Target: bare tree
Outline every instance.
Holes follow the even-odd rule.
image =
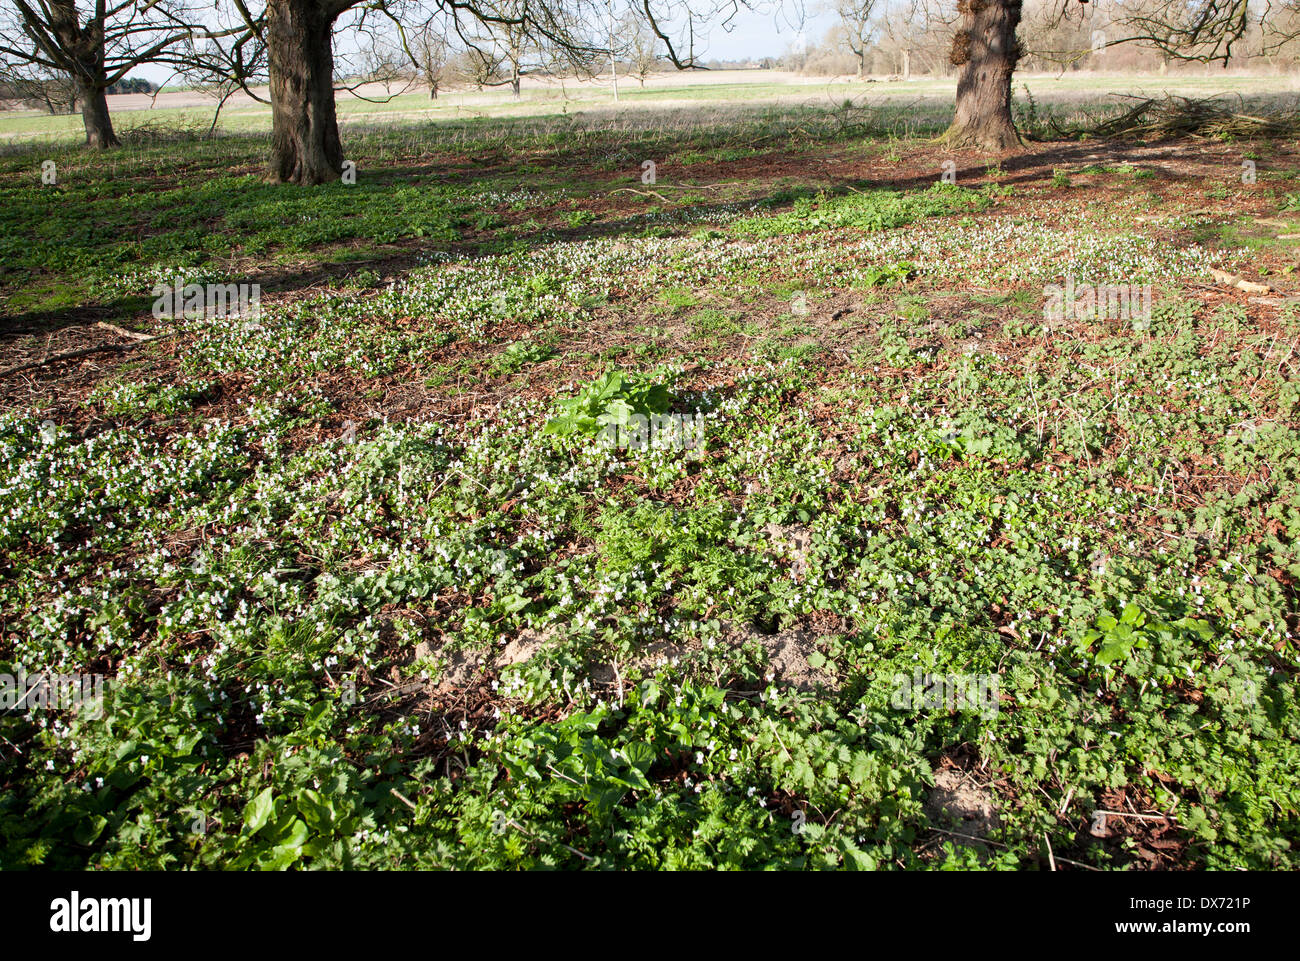
[[[451,46],[440,18],[431,17],[412,32],[409,39],[409,46],[413,61],[429,90],[430,99],[437,99],[440,89],[446,81],[450,69],[451,55]]]
[[[483,20],[470,28],[468,44],[471,61],[477,61],[474,72],[479,87],[509,84],[514,98],[520,99],[522,77],[541,68],[542,46],[530,31],[527,15],[527,0],[485,0],[484,10],[492,15],[491,19]]]
[[[178,52],[198,29],[194,12],[180,0],[5,0],[0,11],[0,58],[6,72],[31,67],[46,74],[66,77],[75,87],[76,101],[80,102],[87,146],[103,148],[119,145],[107,107],[106,91],[142,64],[168,64],[180,68],[185,62]]]
[[[955,116],[945,138],[954,146],[972,146],[990,150],[1005,150],[1019,145],[1021,141],[1012,117],[1012,77],[1022,52],[1016,35],[1022,14],[1022,0],[960,0],[958,6],[961,22],[950,49],[950,63],[959,69]]]
[[[834,0],[833,9],[837,16],[847,46],[856,59],[857,63],[856,73],[857,79],[862,79],[866,70],[866,61],[876,29],[872,16],[877,0]]]
[[[360,49],[359,66],[359,78],[363,83],[383,85],[386,97],[393,96],[392,86],[396,83],[403,84],[402,93],[414,82],[414,73],[400,41],[395,41],[387,31],[376,31],[366,33]]]
[[[655,70],[661,59],[659,40],[643,19],[630,13],[624,17],[624,25],[628,38],[626,54],[631,74],[637,78],[642,88],[648,76]]]
[[[71,77],[30,63],[10,63],[0,62],[0,100],[17,103],[36,109],[42,109],[53,115],[75,113],[77,96],[76,84]]]
[[[898,74],[905,80],[910,78],[919,61],[922,69],[928,73],[947,66],[950,26],[946,10],[924,0],[885,0],[886,6],[878,22],[881,33],[879,45],[895,59]]]
[[[1149,44],[1171,59],[1226,64],[1257,36],[1259,52],[1280,50],[1300,38],[1299,0],[1141,0],[1117,7],[1101,48],[1134,43]],[[947,136],[950,143],[994,150],[1006,149],[1020,143],[1011,115],[1011,78],[1023,52],[1016,32],[1022,17],[1023,0],[960,0],[957,7],[962,19],[950,51],[951,64],[960,68],[955,118]],[[1064,16],[1072,0],[1058,0],[1057,16]]]
[[[1168,60],[1228,64],[1235,56],[1270,56],[1293,49],[1300,38],[1300,2],[1296,0],[1137,0],[1117,6],[1111,20],[1122,33],[1110,43],[1143,43],[1154,47]]]
[[[195,50],[186,74],[227,96],[237,88],[262,101],[256,86],[267,82],[272,115],[271,153],[267,174],[271,181],[315,185],[339,178],[344,158],[338,130],[335,94],[336,61],[342,60],[339,76],[393,82],[401,73],[395,49],[409,56],[409,48],[401,25],[388,6],[389,0],[263,0],[259,6],[244,0],[220,0],[216,16],[224,27],[212,42]],[[360,56],[351,59],[335,57],[334,34],[340,27],[361,33]],[[355,87],[343,82],[340,88],[357,92]],[[388,39],[391,30],[397,31],[397,41]]]
[[[226,19],[242,23],[238,36],[224,35],[220,53],[195,64],[193,69],[249,91],[264,63],[270,89],[272,132],[268,178],[282,183],[317,184],[338,178],[343,158],[336,117],[334,32],[349,14],[347,26],[363,28],[367,22],[386,18],[398,28],[409,56],[410,46],[403,22],[412,23],[421,12],[416,0],[259,0],[220,0]],[[464,48],[474,82],[483,86],[509,83],[517,95],[521,76],[540,64],[564,62],[584,71],[592,61],[608,62],[613,52],[603,39],[607,21],[607,0],[422,0],[447,18],[449,34]],[[696,30],[709,19],[727,23],[729,17],[758,0],[630,0],[631,6],[663,48],[665,59],[680,70],[699,66]],[[259,46],[266,48],[264,58],[255,54]]]

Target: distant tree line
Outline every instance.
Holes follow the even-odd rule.
[[[1208,59],[1233,69],[1288,73],[1300,66],[1300,3],[1237,3],[1240,33],[1224,56],[1195,56],[1212,52],[1214,35],[1223,33],[1224,22],[1215,22],[1220,3],[1193,0],[1175,5],[1166,0],[1096,0],[1061,4],[1061,0],[1024,0],[1018,29],[1019,69],[1034,72],[1075,72],[1098,71],[1166,73],[1190,68]],[[836,22],[818,42],[792,43],[776,63],[778,68],[816,76],[897,77],[908,80],[912,75],[949,76],[960,70],[950,54],[962,21],[957,3],[921,0],[829,0],[823,9],[836,13]],[[1201,44],[1193,42],[1196,22],[1202,22]]]
[[[27,109],[43,110],[51,114],[75,114],[77,110],[77,94],[76,85],[71,78],[54,75],[42,76],[38,75],[27,79],[11,77],[0,82],[0,109],[19,107]],[[159,89],[158,85],[142,78],[126,78],[105,88],[106,95],[129,94],[151,94]]]
[[[159,86],[141,78],[126,78],[108,86],[105,91],[110,95],[127,94],[151,94],[157,90]]]

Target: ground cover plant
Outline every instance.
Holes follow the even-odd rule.
[[[357,183],[269,189],[256,176],[262,142],[253,134],[124,148],[92,161],[42,145],[0,158],[4,332],[0,357],[0,671],[104,676],[104,699],[72,710],[8,710],[0,719],[0,867],[401,868],[1296,869],[1300,820],[1300,707],[1295,676],[1300,464],[1293,142],[1277,139],[1044,141],[994,162],[891,127],[896,118],[804,108],[716,117],[698,128],[538,126],[525,136],[511,119],[353,131]],[[154,316],[154,284],[259,283],[260,310],[242,315]],[[1045,310],[1053,286],[1145,288],[1151,309],[1120,317]],[[702,445],[602,443],[601,426],[700,419]],[[53,158],[59,181],[41,184],[41,160]]]

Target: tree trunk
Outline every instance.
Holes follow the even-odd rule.
[[[902,79],[906,81],[910,79],[911,69],[911,52],[909,48],[902,51]]]
[[[1021,142],[1013,121],[1011,109],[1011,91],[1012,77],[1020,52],[1015,32],[1021,18],[1022,0],[960,0],[962,24],[954,38],[949,61],[960,69],[954,120],[945,137],[953,146],[971,146],[991,151],[1002,151],[1018,146]]]
[[[105,89],[89,80],[79,79],[77,86],[86,138],[86,146],[97,149],[105,149],[121,145],[113,128],[107,104]]]
[[[437,84],[431,84],[430,89],[430,99],[434,100],[438,100],[438,88]]]
[[[520,75],[517,66],[512,73],[511,86],[514,100],[520,99],[520,92],[521,88],[520,83]]]
[[[332,29],[335,16],[317,0],[269,0],[267,7],[268,59],[272,108],[272,153],[267,177],[274,182],[310,185],[338,179],[342,173],[343,157],[336,116],[333,80]]]

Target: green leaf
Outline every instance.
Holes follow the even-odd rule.
[[[653,745],[638,742],[630,744],[623,748],[622,752],[632,766],[643,773],[647,771],[653,762],[655,755]]]
[[[527,607],[531,602],[529,598],[516,594],[512,594],[503,599],[501,606],[506,613],[515,613]]]
[[[1127,657],[1131,649],[1131,643],[1123,640],[1113,639],[1102,645],[1096,657],[1097,662],[1101,664],[1108,664],[1121,658]]]
[[[80,819],[74,831],[74,838],[78,844],[89,845],[99,837],[108,823],[105,817],[97,815],[93,817]]]
[[[246,804],[244,811],[245,826],[250,833],[255,833],[263,828],[273,815],[274,811],[273,789],[269,787]]]

